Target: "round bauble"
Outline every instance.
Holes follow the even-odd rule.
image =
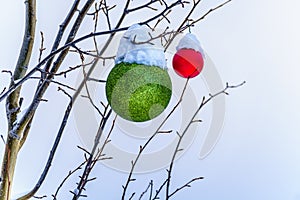
[[[114,111],[121,117],[127,120],[138,122],[142,122],[150,120],[156,117],[164,111],[168,104],[172,95],[172,85],[171,80],[167,71],[155,66],[149,66],[133,63],[123,63],[123,62],[116,65],[109,74],[106,83],[106,94],[108,102]]]
[[[173,68],[178,75],[184,78],[192,78],[198,75],[199,75],[203,68],[204,62],[203,57],[201,53],[193,49],[189,49],[183,48],[184,49],[179,49],[176,53],[173,58],[172,65],[173,63]]]

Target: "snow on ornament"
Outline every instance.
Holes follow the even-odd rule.
[[[150,120],[156,117],[164,111],[170,100],[172,93],[172,83],[166,67],[166,62],[164,52],[159,42],[155,41],[151,41],[151,44],[147,42],[150,38],[149,32],[152,32],[148,28],[135,24],[128,29],[121,38],[114,66],[108,76],[106,83],[106,94],[108,102],[114,111],[121,117],[127,120],[138,122],[142,122]]]
[[[203,50],[199,41],[196,36],[190,33],[187,33],[180,41],[177,47],[176,48],[177,51],[173,58],[172,64],[175,71],[178,75],[184,78],[192,78],[198,75],[199,75],[203,68],[204,64],[204,55]]]

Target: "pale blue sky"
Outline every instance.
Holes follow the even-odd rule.
[[[238,200],[300,200],[300,122],[300,92],[299,75],[300,41],[299,14],[300,2],[296,0],[281,1],[277,0],[251,1],[235,0],[224,8],[212,14],[196,28],[192,29],[193,33],[197,34],[205,50],[213,60],[224,82],[238,83],[246,79],[247,83],[243,88],[232,91],[226,102],[226,118],[221,139],[212,153],[202,161],[197,158],[202,136],[198,136],[194,143],[184,156],[176,162],[174,177],[174,185],[179,185],[195,176],[204,176],[205,180],[195,183],[191,188],[180,193],[173,199]],[[36,121],[28,141],[21,153],[18,162],[14,188],[21,193],[29,189],[35,182],[43,166],[54,136],[51,132],[56,132],[67,100],[62,94],[51,100],[52,105],[57,104],[57,109],[63,111],[53,113],[53,108],[42,105],[37,117],[49,118],[55,116],[51,121],[40,123]],[[13,1],[3,5],[0,15],[1,30],[0,35],[0,69],[11,69],[15,64],[21,40],[23,36],[23,3]],[[39,194],[53,194],[56,185],[66,173],[82,160],[81,153],[75,148],[80,142],[72,119],[67,129],[47,181]],[[100,178],[87,187],[90,198],[103,197],[103,199],[119,199],[121,188],[126,176],[122,173],[110,169],[99,164],[93,173]],[[64,12],[72,0],[39,2],[38,22],[37,31],[44,31],[48,50],[57,30],[57,25],[62,21]],[[156,179],[158,185],[165,171],[161,170],[150,174],[139,175],[140,180]],[[8,85],[8,76],[0,73],[0,89]],[[67,199],[69,190],[75,188],[73,183],[65,186],[62,199]],[[208,8],[222,2],[203,0],[203,8]],[[0,102],[0,120],[5,121],[5,104]],[[6,130],[6,124],[0,123],[0,133],[4,134]],[[147,186],[141,183],[135,186],[140,192]],[[54,86],[47,95],[49,97],[56,92]],[[36,59],[39,41],[35,45],[36,54],[32,59]],[[91,31],[82,28],[80,35]],[[27,86],[24,93],[30,92],[31,88]],[[79,180],[75,175],[71,181]],[[202,126],[207,128],[205,124],[199,127],[199,135]],[[0,151],[4,147],[0,145]]]

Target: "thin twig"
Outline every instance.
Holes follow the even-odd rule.
[[[2,139],[4,146],[6,143],[6,142],[3,135],[1,133],[1,141]]]
[[[202,20],[211,13],[221,8],[233,0],[229,0],[225,2],[213,8],[212,8],[208,11],[201,17],[191,23],[189,26],[192,26]]]
[[[8,70],[2,70],[1,73],[8,73],[10,75],[11,79],[13,79],[13,75],[12,71]]]
[[[45,195],[41,196],[33,196],[33,198],[38,199],[43,199],[48,197]]]
[[[111,22],[110,20],[109,11],[115,7],[114,5],[111,9],[107,6],[107,4],[106,0],[104,0],[103,4],[104,4],[103,12],[106,17],[107,25],[108,25],[108,29],[111,30],[112,28]],[[96,17],[95,24],[97,24],[97,20],[98,21]],[[96,25],[94,31],[95,33],[96,31]],[[98,18],[98,15],[97,16]]]
[[[106,83],[106,80],[104,80],[93,78],[88,78],[88,81],[92,81],[100,83]]]
[[[95,17],[93,17],[94,21],[94,32],[96,32],[98,23],[99,14],[99,10],[102,4],[102,2],[103,0],[98,4],[100,4],[99,7],[99,9],[97,9],[97,1],[95,4],[95,12],[93,16]],[[95,51],[96,49],[96,54],[99,55],[99,52],[98,45],[96,37],[93,37],[94,45]],[[106,6],[106,1],[104,0],[104,6]]]
[[[45,52],[46,48],[44,48],[44,35],[42,31],[40,32],[41,36],[41,45],[39,49],[39,55],[38,62],[41,62],[41,60],[43,52],[44,50]]]
[[[134,192],[133,192],[130,197],[129,200],[132,200],[136,193]]]
[[[82,68],[80,67],[84,67],[90,65],[95,61],[93,60],[87,63],[83,64],[82,63],[73,67],[69,67],[67,70],[52,74],[54,76],[64,76],[66,78],[68,73],[69,73],[76,70],[77,69]],[[51,74],[49,71],[47,74]]]
[[[150,8],[151,10],[151,7],[150,6],[155,3],[160,1],[158,0],[150,0],[149,2],[131,9],[127,9],[127,13],[133,12],[139,10],[146,8]],[[156,10],[152,8],[152,10],[156,11],[158,10]]]
[[[83,55],[87,55],[92,57],[104,60],[115,59],[115,56],[110,56],[106,57],[100,56],[97,54],[93,54],[87,51],[84,51],[79,48],[75,45],[72,45],[72,47],[76,49],[77,52]]]
[[[139,200],[141,200],[145,194],[149,191],[151,192],[149,192],[150,194],[150,200],[151,200],[152,191],[151,188],[153,188],[153,180],[151,180],[148,185],[145,191],[143,192],[142,193],[139,198]]]
[[[0,95],[1,95],[5,92],[6,88],[5,86],[1,92],[0,91]]]
[[[47,81],[57,85],[61,87],[63,87],[73,91],[76,91],[76,89],[66,84],[62,83],[58,81],[52,80],[47,80]],[[36,79],[40,80],[42,78],[38,77],[32,77],[29,79]]]
[[[87,93],[87,97],[90,103],[96,110],[100,116],[104,117],[104,115],[97,106],[92,99],[92,97],[91,97],[87,83],[86,81],[85,84],[85,88]],[[83,73],[84,77],[84,79],[87,79],[86,75],[87,76],[84,68],[82,68]]]
[[[169,195],[169,198],[176,194],[178,192],[182,190],[187,187],[191,187],[191,185],[190,184],[196,181],[204,179],[204,177],[196,177],[198,178],[193,178],[193,179],[189,181],[185,184],[182,186],[178,188],[172,193]]]

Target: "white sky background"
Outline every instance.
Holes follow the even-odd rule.
[[[201,142],[197,140],[184,156],[176,164],[174,180],[177,186],[195,176],[205,176],[204,180],[193,184],[192,188],[183,191],[173,199],[240,200],[261,200],[265,199],[280,200],[300,200],[300,194],[300,126],[298,121],[300,117],[300,89],[299,78],[300,38],[299,18],[300,2],[296,0],[281,1],[277,0],[251,1],[235,0],[222,9],[212,14],[192,30],[199,38],[205,50],[213,60],[224,82],[238,83],[246,79],[247,83],[244,87],[233,91],[227,99],[226,118],[222,137],[213,152],[205,160],[199,160],[197,156]],[[54,94],[58,97],[51,100],[51,104],[56,106],[55,111],[42,104],[42,112],[38,112],[36,119],[40,117],[44,119],[55,117],[47,122],[40,123],[37,119],[27,143],[19,157],[14,187],[16,191],[21,193],[26,191],[32,187],[39,175],[54,138],[51,132],[56,133],[68,99],[62,95],[56,95],[54,86],[47,94],[49,98]],[[0,14],[1,31],[0,36],[0,69],[12,69],[15,64],[23,34],[23,3],[12,1],[3,5]],[[47,181],[39,194],[50,194],[54,192],[57,184],[67,173],[71,169],[82,160],[82,155],[75,147],[80,143],[72,120],[67,129]],[[88,189],[89,199],[100,199],[120,199],[121,185],[125,182],[126,175],[103,166],[99,164],[94,175],[99,177],[95,183],[89,184]],[[44,32],[46,41],[45,45],[49,50],[57,29],[72,1],[61,1],[38,2],[38,18],[37,35],[40,30]],[[4,109],[6,104],[0,102],[0,133],[5,134],[6,130]],[[164,170],[144,175],[144,181],[163,176]],[[203,1],[202,12],[222,1]],[[0,74],[0,89],[8,85],[9,79],[6,74]],[[69,195],[68,191],[75,187],[73,182],[63,189],[62,199],[68,199]],[[80,35],[91,32],[86,26],[80,31]],[[36,63],[36,58],[39,43],[37,39],[34,59],[32,63]],[[25,86],[25,92],[32,92],[31,87]],[[136,186],[138,190],[142,190],[147,186]],[[70,65],[77,62],[70,60]],[[76,176],[71,181],[79,180]],[[0,145],[1,152],[5,148]]]

